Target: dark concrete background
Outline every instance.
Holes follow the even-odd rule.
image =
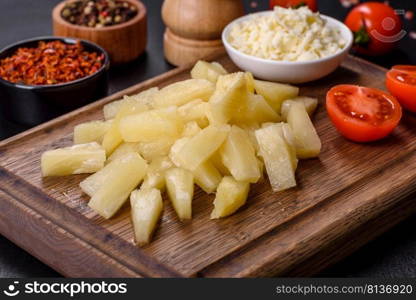
[[[416,216],[413,216],[358,251],[338,264],[323,272],[319,276],[333,277],[416,277]],[[26,38],[51,34],[51,10],[60,0],[0,0],[0,48]],[[112,93],[162,73],[172,68],[163,58],[162,37],[164,26],[160,18],[160,7],[163,0],[142,0],[146,5],[148,9],[149,40],[146,54],[136,61],[122,67],[112,68],[110,76],[110,92]],[[5,238],[0,236],[0,277],[48,277],[60,275]],[[389,67],[394,64],[403,63],[416,64],[416,41],[408,36],[400,42],[400,46],[390,55],[380,58],[370,58],[373,62]],[[349,10],[342,7],[338,0],[318,0],[320,11],[325,14],[343,19]],[[0,140],[27,129],[19,125],[10,123],[0,117]],[[416,1],[390,1],[394,8],[407,10],[416,9]],[[247,10],[264,10],[267,6],[268,0],[246,1]],[[414,21],[405,21],[406,31],[416,30]],[[252,7],[253,2],[257,3],[257,8]]]

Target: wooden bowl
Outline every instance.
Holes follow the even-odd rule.
[[[61,2],[54,8],[52,13],[53,23],[53,33],[57,36],[77,38],[91,41],[101,46],[109,53],[112,64],[122,64],[133,60],[140,56],[145,51],[147,40],[147,13],[146,8],[143,3],[137,0],[123,0],[137,7],[138,11],[137,15],[132,19],[124,23],[100,28],[93,28],[71,24],[62,18],[61,12],[65,5],[68,1]]]

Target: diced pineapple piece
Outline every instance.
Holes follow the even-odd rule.
[[[224,176],[231,175],[229,170],[228,169],[223,163],[220,152],[221,149],[218,149],[210,158],[209,160],[220,173],[221,174]]]
[[[191,77],[194,79],[205,79],[215,84],[217,80],[220,75],[224,75],[228,73],[227,72],[219,63],[212,62],[214,63],[210,63],[203,61],[199,60],[195,65],[191,71]]]
[[[200,132],[201,130],[201,129],[196,121],[193,121],[186,123],[183,130],[182,135],[182,136],[186,137],[190,137],[194,136]]]
[[[232,116],[241,113],[241,110],[246,106],[247,90],[246,82],[244,73],[240,72],[236,73],[223,75],[218,78],[216,89],[209,101],[210,105],[210,113],[208,116],[211,124],[225,124],[232,119]]]
[[[194,176],[195,183],[203,190],[207,193],[209,194],[215,192],[222,178],[221,174],[219,172],[212,163],[208,160],[200,165],[196,170],[192,172]]]
[[[299,102],[295,102],[291,104],[287,117],[287,121],[291,128],[293,133],[295,144],[297,156],[300,158],[310,158],[318,156],[320,152],[321,148],[321,142],[319,137],[307,112],[304,104]]]
[[[106,163],[108,163],[123,156],[128,153],[133,152],[140,153],[140,144],[138,143],[123,143],[119,146],[118,146],[107,160]]]
[[[155,95],[154,102],[154,107],[158,108],[172,106],[172,105],[179,106],[189,102],[196,99],[201,99],[207,101],[211,96],[214,92],[215,86],[212,82],[204,79],[190,79],[183,81],[177,82],[163,88]]]
[[[281,105],[284,100],[291,99],[299,95],[299,88],[290,85],[278,83],[264,81],[258,80],[254,80],[255,89],[257,93],[263,96],[266,100],[273,108],[276,112],[280,113]]]
[[[226,140],[220,149],[222,161],[236,180],[241,181],[246,181],[251,183],[255,183],[260,179],[261,175],[254,149],[250,141],[248,134],[242,129],[234,125],[231,129]]]
[[[160,90],[156,87],[154,87],[132,96],[125,96],[124,98],[120,100],[114,101],[105,105],[103,109],[104,117],[107,120],[115,118],[121,107],[125,102],[129,102],[133,101],[139,104],[139,105],[143,104],[148,106],[150,108],[153,101],[153,99],[154,95]]]
[[[154,188],[152,189],[144,189],[136,190],[132,192],[130,197],[132,221],[133,223],[135,238],[136,243],[140,246],[144,245],[149,243],[153,233],[162,214],[163,208],[163,203],[160,191]]]
[[[184,169],[180,168],[172,168],[167,170],[165,174],[166,184],[168,194],[174,208],[180,220],[191,219],[192,215],[192,201],[194,189],[194,181],[192,173]]]
[[[93,121],[80,124],[74,127],[73,140],[74,144],[82,144],[94,142],[101,144],[104,136],[111,126],[112,120],[106,121]]]
[[[108,156],[123,142],[122,137],[120,133],[120,122],[124,117],[137,114],[148,110],[148,108],[145,104],[139,103],[135,101],[126,100],[122,104],[110,128],[104,136],[102,144]]]
[[[246,105],[241,111],[233,115],[232,122],[238,124],[260,124],[266,122],[278,122],[282,119],[280,117],[261,95],[252,94],[248,94]]]
[[[211,219],[216,219],[228,216],[236,212],[239,208],[245,204],[248,195],[249,189],[249,183],[236,181],[233,177],[227,176],[223,178],[218,187],[216,195],[214,202],[214,208],[211,214]]]
[[[104,149],[96,142],[76,145],[69,147],[57,149],[44,152],[41,157],[41,168],[43,177],[50,176],[62,176],[75,174],[90,173],[96,172],[104,167],[104,163],[106,159],[106,155]]]
[[[318,99],[309,97],[295,97],[297,98],[286,100],[282,103],[281,112],[282,118],[285,122],[287,119],[287,115],[290,107],[293,102],[300,102],[304,104],[307,112],[310,117],[312,116],[317,107],[318,103]]]
[[[153,159],[148,168],[148,170],[141,188],[142,189],[156,188],[162,190],[165,188],[165,172],[174,166],[172,162],[168,157],[164,156],[165,157],[160,157]]]
[[[179,153],[181,152],[182,148],[190,139],[190,137],[184,137],[175,141],[175,142],[170,149],[169,156],[170,159],[177,167],[181,167],[181,161],[179,157]]]
[[[148,142],[143,142],[139,143],[139,152],[142,156],[144,158],[148,161],[150,161],[157,157],[166,156],[168,155],[171,147],[174,143],[175,142],[175,138],[171,137],[162,137],[154,141]]]
[[[111,178],[112,174],[116,173],[120,173],[120,163],[116,161],[122,159],[130,153],[138,153],[132,149],[132,151],[125,151],[127,152],[122,151],[116,155],[116,150],[114,153],[115,156],[110,157],[107,161],[107,165],[102,169],[86,178],[80,183],[80,187],[82,191],[91,197],[104,185],[105,185],[109,177]],[[127,144],[123,144],[123,145],[119,147],[122,147]],[[130,148],[130,144],[126,147]]]
[[[230,129],[229,125],[215,126],[217,125],[210,125],[202,130],[188,141],[185,144],[181,149],[181,151],[177,154],[177,158],[181,166],[186,169],[193,171],[201,164],[209,158],[223,143],[227,137],[228,133]]]
[[[147,163],[139,154],[132,152],[114,161],[106,166],[105,168],[112,168],[112,172],[108,174],[103,183],[93,195],[88,204],[92,209],[105,218],[110,218],[118,211],[128,198],[130,194],[139,184],[144,177],[147,171]]]
[[[178,137],[182,129],[182,123],[178,115],[176,107],[167,107],[169,108],[156,109],[125,117],[120,121],[119,130],[124,141],[129,142],[147,142],[154,141],[163,137]]]
[[[209,109],[209,104],[200,99],[197,99],[181,106],[178,108],[178,112],[184,123],[185,122],[196,121],[201,128],[205,128],[208,124],[207,112]]]
[[[250,141],[254,148],[256,153],[258,153],[259,149],[259,146],[255,135],[255,131],[260,128],[257,124],[252,124],[248,125],[246,124],[243,124],[239,125],[239,127],[245,130],[249,137]]]
[[[255,133],[259,144],[260,150],[259,155],[261,155],[264,161],[271,186],[275,192],[284,190],[296,186],[295,172],[292,160],[292,155],[291,150],[287,143],[281,134],[281,124],[274,124],[258,130]]]
[[[296,170],[298,164],[298,160],[296,151],[295,140],[292,129],[291,128],[288,123],[280,123],[281,125],[279,132],[286,142],[288,146],[288,148],[291,154],[291,158],[293,169]],[[278,128],[277,125],[276,128]]]
[[[247,91],[249,93],[253,93],[255,92],[254,79],[253,74],[250,72],[245,72],[245,76]]]

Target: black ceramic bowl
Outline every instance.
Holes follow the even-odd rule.
[[[109,57],[106,51],[98,45],[87,41],[68,38],[50,37],[40,37],[22,41],[7,47],[0,51],[0,59],[12,56],[18,48],[25,47],[37,47],[39,41],[54,41],[58,40],[64,43],[74,44],[79,40],[86,51],[91,52],[103,53],[105,57],[103,65],[98,71],[91,75],[66,83],[50,85],[37,85],[35,86],[13,83],[0,78],[0,110],[3,116],[8,119],[15,122],[31,126],[39,124],[79,107],[103,97],[107,95],[108,89],[108,79]]]

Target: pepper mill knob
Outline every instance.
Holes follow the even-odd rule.
[[[244,14],[243,4],[242,0],[165,0],[162,7],[162,19],[167,27],[164,36],[164,51],[166,59],[172,64],[176,66],[190,64],[202,58],[214,53],[224,50],[221,38],[222,31],[228,23]]]

